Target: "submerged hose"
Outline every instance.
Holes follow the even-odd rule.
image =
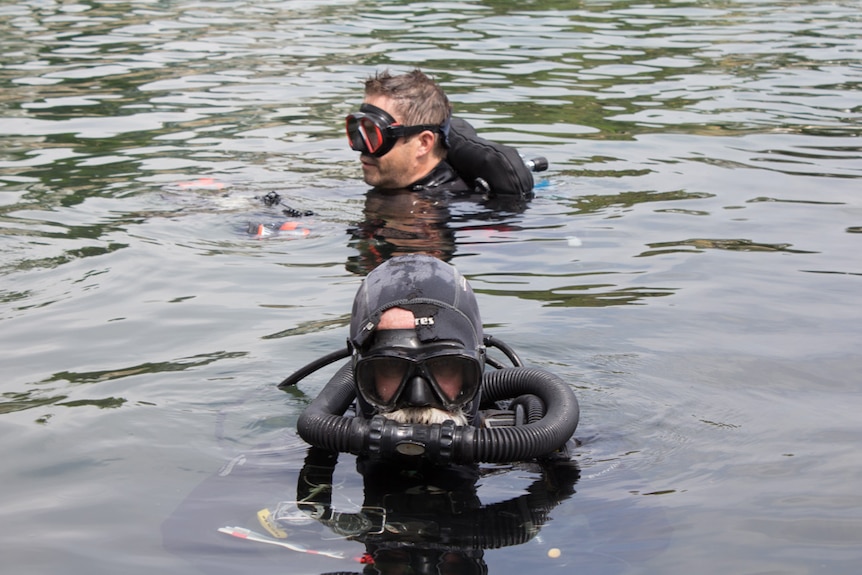
[[[519,367],[496,370],[486,374],[481,387],[483,402],[502,400],[529,394],[537,396],[548,408],[542,418],[522,426],[485,428],[455,425],[452,421],[431,425],[399,423],[377,415],[370,419],[343,416],[355,397],[351,365],[346,363],[336,374],[300,416],[297,425],[298,434],[311,445],[332,451],[379,456],[397,455],[422,456],[438,463],[500,463],[528,460],[550,454],[563,446],[574,433],[579,421],[579,405],[572,389],[556,375],[539,369]]]

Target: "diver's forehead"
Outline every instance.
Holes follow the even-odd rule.
[[[411,329],[415,326],[416,319],[414,313],[410,310],[399,307],[394,307],[382,312],[376,330]]]

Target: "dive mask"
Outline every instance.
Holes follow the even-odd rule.
[[[374,342],[366,353],[354,354],[354,375],[358,391],[367,402],[382,412],[389,412],[405,407],[434,407],[447,411],[454,411],[465,406],[475,397],[482,379],[482,364],[478,353],[467,350],[455,342],[420,343],[413,329],[393,329],[376,332]]]
[[[378,107],[365,103],[360,106],[359,112],[350,114],[346,118],[346,132],[351,149],[377,157],[381,157],[388,153],[394,146],[398,139],[418,134],[426,130],[441,134],[445,142],[448,137],[449,122],[448,118],[442,125],[425,124],[410,126],[404,126],[396,122],[390,114]]]

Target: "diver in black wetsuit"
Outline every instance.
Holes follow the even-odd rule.
[[[556,505],[573,494],[580,470],[569,454],[578,420],[578,403],[569,385],[546,371],[523,367],[513,350],[483,333],[478,304],[469,283],[455,267],[430,256],[415,254],[396,257],[375,268],[364,280],[353,302],[349,349],[330,354],[290,375],[279,387],[290,388],[312,372],[339,359],[350,358],[298,418],[297,433],[312,445],[296,478],[295,498],[284,488],[296,465],[295,450],[263,449],[239,456],[193,494],[164,526],[165,546],[191,558],[212,573],[230,572],[230,566],[243,560],[250,569],[276,561],[283,546],[297,553],[294,562],[322,555],[328,561],[351,559],[340,549],[362,542],[364,573],[401,573],[405,567],[417,574],[486,574],[484,550],[526,543],[535,537]],[[502,470],[479,467],[480,462],[506,463],[534,476],[533,483],[513,497],[484,504],[477,491],[477,479]],[[361,509],[340,510],[332,504],[334,472],[341,452],[354,452],[364,491]],[[487,353],[490,346],[502,351],[516,367],[506,367]],[[356,563],[325,563],[353,573]],[[255,508],[243,502],[251,495],[258,497]],[[331,530],[329,537],[315,532],[314,526]],[[331,533],[345,541],[333,543]]]
[[[267,514],[266,529],[272,533],[287,533],[296,528],[297,514],[288,511],[298,509],[343,537],[365,543],[365,573],[487,574],[484,550],[521,544],[534,538],[554,507],[572,494],[580,472],[568,453],[578,420],[578,404],[569,386],[543,370],[499,366],[486,374],[487,346],[495,340],[484,335],[476,299],[467,280],[453,266],[426,255],[396,256],[367,275],[354,300],[350,330],[351,358],[301,416],[297,425],[300,435],[312,444],[298,478],[296,503]],[[525,493],[506,501],[484,505],[477,493],[477,480],[487,471],[475,464],[483,460],[527,466],[538,476]],[[363,507],[358,511],[342,512],[331,506],[333,475],[341,451],[355,452],[364,487]],[[281,384],[287,388],[319,366],[313,364]],[[505,347],[513,363],[521,364],[515,353]]]
[[[455,250],[455,233],[449,226],[451,201],[469,200],[482,207],[478,219],[494,219],[493,212],[521,212],[533,196],[533,170],[539,171],[547,167],[546,159],[538,158],[526,163],[515,148],[480,138],[470,124],[461,118],[453,117],[450,102],[440,86],[418,69],[404,74],[392,75],[386,70],[365,80],[364,101],[358,111],[346,117],[346,131],[351,148],[359,152],[364,181],[372,187],[367,193],[363,220],[349,230],[359,254],[348,263],[348,270],[364,274],[392,256],[409,253],[427,253],[447,262]]]
[[[419,69],[393,76],[387,70],[366,79],[364,101],[358,111],[346,117],[346,131],[351,149],[359,151],[364,181],[376,190],[398,190],[425,191],[437,194],[468,194],[477,192],[489,197],[505,196],[525,203],[532,198],[533,178],[530,169],[514,148],[480,139],[471,125],[462,119],[452,117],[451,105],[443,90]],[[546,160],[543,164],[532,169],[540,170],[547,167]]]
[[[520,359],[508,346],[483,333],[477,302],[468,281],[452,266],[429,256],[415,254],[392,258],[367,275],[354,299],[348,348],[315,361],[284,380],[279,387],[288,388],[317,369],[345,357],[351,357],[301,415],[296,427],[302,439],[319,448],[377,458],[394,458],[409,464],[424,460],[433,464],[471,464],[479,462],[507,462],[563,457],[578,423],[579,405],[570,386],[548,371],[522,367]],[[487,355],[488,346],[502,348],[515,367],[505,368]],[[498,369],[485,370],[486,363]]]
[[[358,112],[348,115],[346,119],[346,129],[351,148],[359,152],[364,182],[377,189],[430,189],[442,191],[465,192],[471,190],[446,161],[450,124],[451,106],[443,90],[418,69],[406,74],[392,75],[387,72],[379,73],[366,80],[364,101]]]
[[[533,567],[537,550],[547,560],[549,550],[536,539],[556,506],[572,496],[580,478],[578,465],[569,457],[578,420],[577,402],[569,385],[544,370],[525,368],[512,349],[484,334],[476,300],[466,279],[452,266],[426,255],[396,256],[369,273],[355,296],[348,347],[303,367],[279,384],[286,390],[319,369],[341,359],[350,358],[299,417],[297,429],[310,448],[286,430],[287,441],[241,453],[192,492],[163,525],[165,548],[199,566],[207,575],[266,571],[384,574],[487,575],[485,550],[524,544],[524,565]],[[668,531],[663,516],[623,498],[606,500],[582,498],[568,509],[566,522],[558,524],[550,540],[566,536],[562,563],[543,564],[541,569],[569,573],[574,565],[586,565],[589,573],[617,575],[626,562],[655,554],[666,545]],[[355,464],[362,481],[361,507],[357,508],[356,473],[333,478],[343,452],[356,453]],[[500,480],[511,497],[481,497],[478,480],[486,487]],[[508,367],[488,353],[491,347],[503,352],[514,367]],[[521,490],[510,482],[508,471],[531,482]]]
[[[541,158],[525,161],[513,147],[482,139],[468,122],[452,115],[451,105],[443,90],[419,69],[393,76],[386,70],[365,80],[364,101],[356,112],[347,115],[345,124],[349,147],[359,152],[364,181],[371,186],[366,199],[366,219],[350,230],[360,252],[361,265],[350,268],[367,273],[371,264],[380,263],[388,253],[428,253],[446,259],[454,250],[454,243],[444,237],[454,235],[447,227],[449,201],[455,199],[476,200],[486,208],[496,211],[520,212],[534,196],[532,172],[547,169],[547,159]],[[268,224],[250,224],[248,230],[252,235],[265,236],[284,231],[291,236],[299,235],[294,222],[288,222],[286,228]],[[278,194],[271,192],[262,198],[267,206],[280,206],[285,215],[296,217],[313,214],[283,205]],[[403,216],[408,220],[417,212],[434,214],[428,218],[420,216],[421,229],[404,231],[398,221]],[[434,245],[429,253],[409,243],[413,240],[423,242],[427,237]],[[398,204],[400,211],[377,209],[385,203]]]

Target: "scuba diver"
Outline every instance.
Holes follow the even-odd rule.
[[[350,357],[299,417],[297,433],[311,445],[335,452],[347,452],[374,459],[395,459],[405,463],[457,464],[504,463],[542,459],[568,459],[568,450],[579,419],[579,405],[570,385],[545,370],[524,367],[514,350],[483,332],[477,301],[469,283],[455,267],[427,255],[413,254],[392,258],[374,269],[364,280],[355,297],[352,310],[348,346],[307,365],[278,384],[285,389],[326,365]],[[487,355],[488,347],[498,347],[514,365],[509,368]]]
[[[393,257],[369,273],[354,298],[347,350],[330,354],[294,373],[279,385],[288,389],[312,372],[349,354],[350,358],[300,416],[296,429],[311,446],[298,478],[296,502],[284,502],[263,514],[261,524],[272,535],[294,532],[306,515],[331,529],[336,535],[365,544],[364,573],[485,574],[484,550],[526,543],[537,535],[553,508],[573,494],[580,471],[570,456],[579,415],[578,402],[569,385],[547,371],[525,368],[512,349],[483,333],[477,301],[469,283],[455,267],[428,255],[414,254]],[[477,481],[490,471],[479,465],[480,461],[521,466],[536,475],[533,483],[519,496],[485,505],[477,494]],[[343,512],[331,504],[333,476],[340,452],[353,453],[364,485],[363,505],[359,511]],[[514,365],[508,368],[488,357],[487,347],[498,347]]]
[[[441,87],[419,70],[393,76],[388,70],[365,79],[364,100],[357,112],[347,115],[344,123],[350,148],[359,152],[364,182],[373,187],[368,191],[366,212],[374,212],[374,202],[392,201],[402,206],[407,215],[429,204],[438,215],[448,211],[448,201],[455,199],[479,200],[484,207],[493,211],[521,212],[534,196],[534,181],[532,173],[548,169],[548,161],[540,156],[526,161],[514,148],[481,138],[466,120],[453,116],[451,103]],[[381,243],[393,242],[395,253],[401,238],[397,226],[387,227],[388,220],[372,219],[361,223],[350,231],[363,253],[363,245]],[[266,223],[250,222],[247,227],[248,234],[258,236],[305,237],[311,232],[295,221]],[[272,191],[260,198],[267,207],[281,208],[282,213],[292,219],[313,215],[314,211],[298,209],[284,204],[280,195]],[[446,221],[431,218],[433,227],[444,228]]]
[[[400,189],[404,188],[446,190],[465,192],[471,190],[445,160],[450,126],[451,106],[443,90],[418,69],[410,73],[393,76],[387,70],[366,79],[364,101],[358,112],[347,115],[346,128],[350,148],[361,153],[360,159],[365,183],[377,189]]]
[[[663,516],[626,498],[590,497],[588,484],[549,531],[555,508],[572,498],[581,479],[578,463],[571,457],[579,415],[578,402],[569,384],[544,370],[525,367],[513,349],[483,332],[476,298],[467,280],[453,266],[427,255],[396,256],[368,273],[354,299],[348,345],[297,370],[278,385],[290,395],[303,395],[295,386],[311,374],[338,361],[346,360],[299,416],[295,430],[285,427],[276,442],[240,452],[187,496],[162,526],[164,547],[209,575],[259,571],[340,574],[486,575],[498,562],[505,562],[504,574],[539,568],[546,572],[571,572],[577,565],[590,573],[616,575],[667,546],[668,530]],[[486,551],[519,546],[516,552],[492,555]]]
[[[363,220],[350,228],[351,243],[360,252],[347,263],[348,270],[364,275],[391,256],[409,253],[426,253],[447,262],[454,253],[456,245],[450,206],[453,201],[468,200],[468,213],[458,214],[461,220],[482,221],[468,225],[493,231],[506,224],[497,223],[501,212],[513,213],[522,212],[535,193],[532,172],[547,169],[547,162],[543,157],[525,161],[514,148],[480,138],[468,122],[452,115],[452,107],[442,88],[417,68],[396,76],[384,70],[366,79],[363,102],[358,111],[347,115],[345,125],[350,148],[359,152],[364,181],[373,187],[367,191]]]
[[[346,130],[350,148],[359,152],[364,181],[377,190],[407,189],[442,194],[481,194],[488,198],[505,197],[524,203],[533,198],[532,170],[539,171],[547,168],[547,161],[541,157],[526,163],[514,148],[485,140],[479,137],[472,126],[463,119],[452,117],[452,107],[443,90],[419,69],[404,74],[392,75],[386,70],[366,79],[364,100],[358,111],[346,117]]]
[[[535,539],[553,508],[573,494],[580,470],[569,456],[579,415],[578,402],[570,386],[549,372],[525,367],[512,349],[484,333],[476,299],[469,282],[453,266],[428,255],[412,254],[391,258],[366,276],[354,299],[348,347],[308,364],[278,384],[290,393],[303,378],[341,359],[348,359],[299,417],[296,438],[239,454],[191,494],[163,526],[165,547],[199,565],[208,573],[231,573],[241,564],[243,572],[278,565],[288,548],[292,568],[312,570],[316,561],[341,573],[395,573],[484,575],[487,571],[484,550],[518,545]],[[338,458],[353,460],[362,480],[362,505],[345,508],[344,498],[352,479],[334,480]],[[516,494],[483,503],[476,484],[498,481],[509,495],[513,488],[505,472],[514,469],[531,483]],[[489,347],[499,350],[513,364],[510,368],[487,353]],[[284,487],[294,476],[296,495],[285,497]],[[295,465],[301,449],[307,453],[298,474]]]

